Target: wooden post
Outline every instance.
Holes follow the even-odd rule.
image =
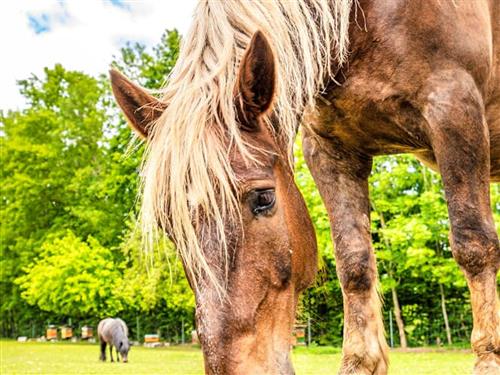
[[[140,325],[139,316],[136,316],[136,338],[139,343],[140,341],[141,336],[140,333]]]
[[[307,342],[308,348],[311,344],[311,321],[310,314],[308,314],[307,326],[308,332],[308,338]]]
[[[441,306],[444,320],[447,338],[448,345],[452,345],[451,331],[450,329],[447,312],[446,306],[446,302],[445,297],[443,285],[440,282],[439,284],[441,299]]]
[[[183,345],[185,342],[184,325],[184,319],[182,316],[181,321],[181,341]]]
[[[390,345],[392,349],[394,347],[393,330],[393,324],[392,313],[392,309],[390,309],[389,314],[389,320],[390,338]]]

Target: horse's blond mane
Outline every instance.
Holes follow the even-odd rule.
[[[237,184],[228,155],[228,142],[245,157],[251,159],[251,151],[242,139],[238,125],[235,120],[234,92],[240,60],[254,32],[261,29],[274,49],[277,68],[277,94],[275,99],[274,112],[279,129],[276,135],[285,142],[290,154],[301,114],[307,106],[312,105],[326,78],[332,75],[332,66],[341,66],[347,55],[349,16],[353,0],[236,1],[202,0],[197,6],[191,28],[183,42],[178,60],[166,87],[162,91],[162,100],[169,105],[155,125],[142,168],[142,230],[151,246],[158,223],[174,240],[188,272],[192,275],[204,274],[223,294],[224,285],[213,265],[209,265],[201,249],[200,228],[195,224],[202,221],[210,227],[209,231],[219,246],[221,259],[227,259],[227,245],[225,227],[228,219],[239,219],[239,202],[235,193]],[[226,269],[227,263],[222,260],[221,269]]]

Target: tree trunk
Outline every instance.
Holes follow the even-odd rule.
[[[445,298],[443,285],[440,283],[439,285],[441,297],[441,304],[443,316],[445,324],[446,333],[447,337],[448,345],[452,344],[451,334],[451,330],[450,329],[449,324],[446,307],[446,303]]]
[[[397,288],[393,287],[391,289],[393,301],[395,319],[397,324],[400,338],[400,344],[401,348],[406,349],[407,345],[406,335],[404,329],[404,321],[403,321],[400,307],[396,289]],[[385,220],[382,212],[377,211],[372,204],[373,209],[378,212],[380,219],[382,228],[386,228]],[[383,238],[386,248],[390,250],[390,245],[385,235]],[[392,274],[392,270],[389,270],[389,277],[393,278]]]
[[[398,328],[401,348],[406,349],[407,347],[407,342],[405,333],[404,328],[404,323],[402,317],[400,308],[396,289],[393,287],[392,289],[391,287],[394,309],[394,313],[396,321]]]

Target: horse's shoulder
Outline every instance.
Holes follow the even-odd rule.
[[[128,334],[128,328],[126,324],[122,319],[118,318],[116,318],[115,321],[116,321],[120,324],[124,331],[127,336]]]

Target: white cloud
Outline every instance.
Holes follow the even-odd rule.
[[[29,77],[31,73],[41,75],[45,66],[51,67],[60,62],[66,69],[79,70],[94,75],[107,71],[113,55],[118,55],[120,47],[127,41],[138,41],[150,46],[158,42],[163,30],[176,28],[182,33],[187,32],[195,5],[195,0],[160,1],[156,0],[124,1],[125,8],[112,5],[110,1],[98,0],[68,0],[63,2],[55,0],[17,0],[0,2],[0,28],[2,55],[0,70],[0,109],[16,109],[24,106],[24,101],[19,92],[15,81]],[[29,24],[29,15],[40,16],[44,14],[49,16],[50,31],[37,34]]]

